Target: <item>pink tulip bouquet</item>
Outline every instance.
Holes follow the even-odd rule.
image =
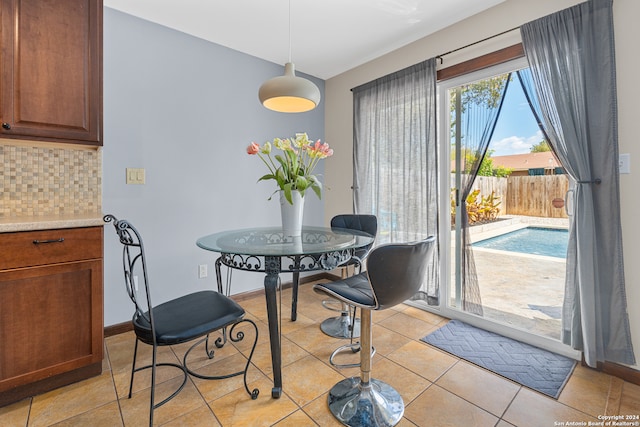
[[[308,140],[307,133],[297,133],[295,137],[283,139],[275,138],[272,143],[268,141],[261,146],[253,141],[246,150],[249,155],[257,155],[268,168],[269,173],[261,177],[258,181],[274,179],[277,183],[279,188],[275,192],[282,190],[287,201],[292,205],[292,191],[298,191],[302,197],[310,187],[320,199],[323,185],[313,173],[315,168],[320,160],[333,155],[333,151],[327,143],[322,143],[319,139],[315,143]],[[272,156],[273,147],[282,152]]]

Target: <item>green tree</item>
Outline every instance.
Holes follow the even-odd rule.
[[[510,73],[492,77],[449,90],[451,121],[450,126],[451,132],[452,144],[455,144],[455,126],[457,118],[456,115],[456,100],[459,88],[461,100],[460,104],[461,114],[466,111],[467,105],[471,104],[482,105],[489,109],[496,108],[498,104],[507,81],[511,79],[511,74]],[[464,138],[463,134],[460,138]]]
[[[488,150],[488,151],[479,167],[478,176],[486,176],[507,177],[511,174],[513,170],[502,166],[494,166],[492,155],[495,150]],[[475,155],[467,149],[464,153],[464,160],[465,158],[464,169],[465,173],[469,173],[473,164],[475,163]]]
[[[551,151],[551,148],[549,144],[545,139],[536,144],[533,145],[530,150],[531,153],[546,152]]]

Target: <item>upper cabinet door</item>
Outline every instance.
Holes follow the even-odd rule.
[[[98,145],[102,145],[102,0],[0,0],[1,14],[0,66],[2,74],[0,82],[0,137]]]

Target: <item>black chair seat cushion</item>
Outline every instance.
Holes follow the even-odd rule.
[[[233,300],[215,291],[200,291],[171,300],[156,306],[153,310],[156,333],[156,341],[158,345],[171,345],[186,342],[237,322],[242,319],[245,313],[244,309]],[[148,344],[153,343],[150,324],[144,316],[136,316],[133,320],[134,330],[139,339]]]
[[[314,290],[319,293],[324,293],[350,305],[354,305],[363,308],[375,309],[377,305],[370,285],[367,277],[367,273],[365,272],[338,281],[326,283],[314,284]]]

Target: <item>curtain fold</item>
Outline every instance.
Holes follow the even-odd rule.
[[[587,364],[592,367],[605,360],[634,365],[635,361],[631,340],[627,309],[624,275],[620,213],[618,164],[617,111],[612,5],[612,0],[591,0],[523,25],[521,31],[525,54],[530,64],[531,76],[538,100],[538,106],[549,142],[574,183],[573,212],[570,223],[565,294],[563,309],[563,342],[583,352]]]
[[[438,174],[436,128],[436,59],[432,58],[353,89],[353,164],[354,212],[360,214],[373,214],[377,216],[379,233],[376,244],[391,242],[408,242],[438,234]],[[428,279],[425,286],[415,299],[423,299],[431,305],[437,305],[439,301],[439,251],[436,247],[428,271]]]

